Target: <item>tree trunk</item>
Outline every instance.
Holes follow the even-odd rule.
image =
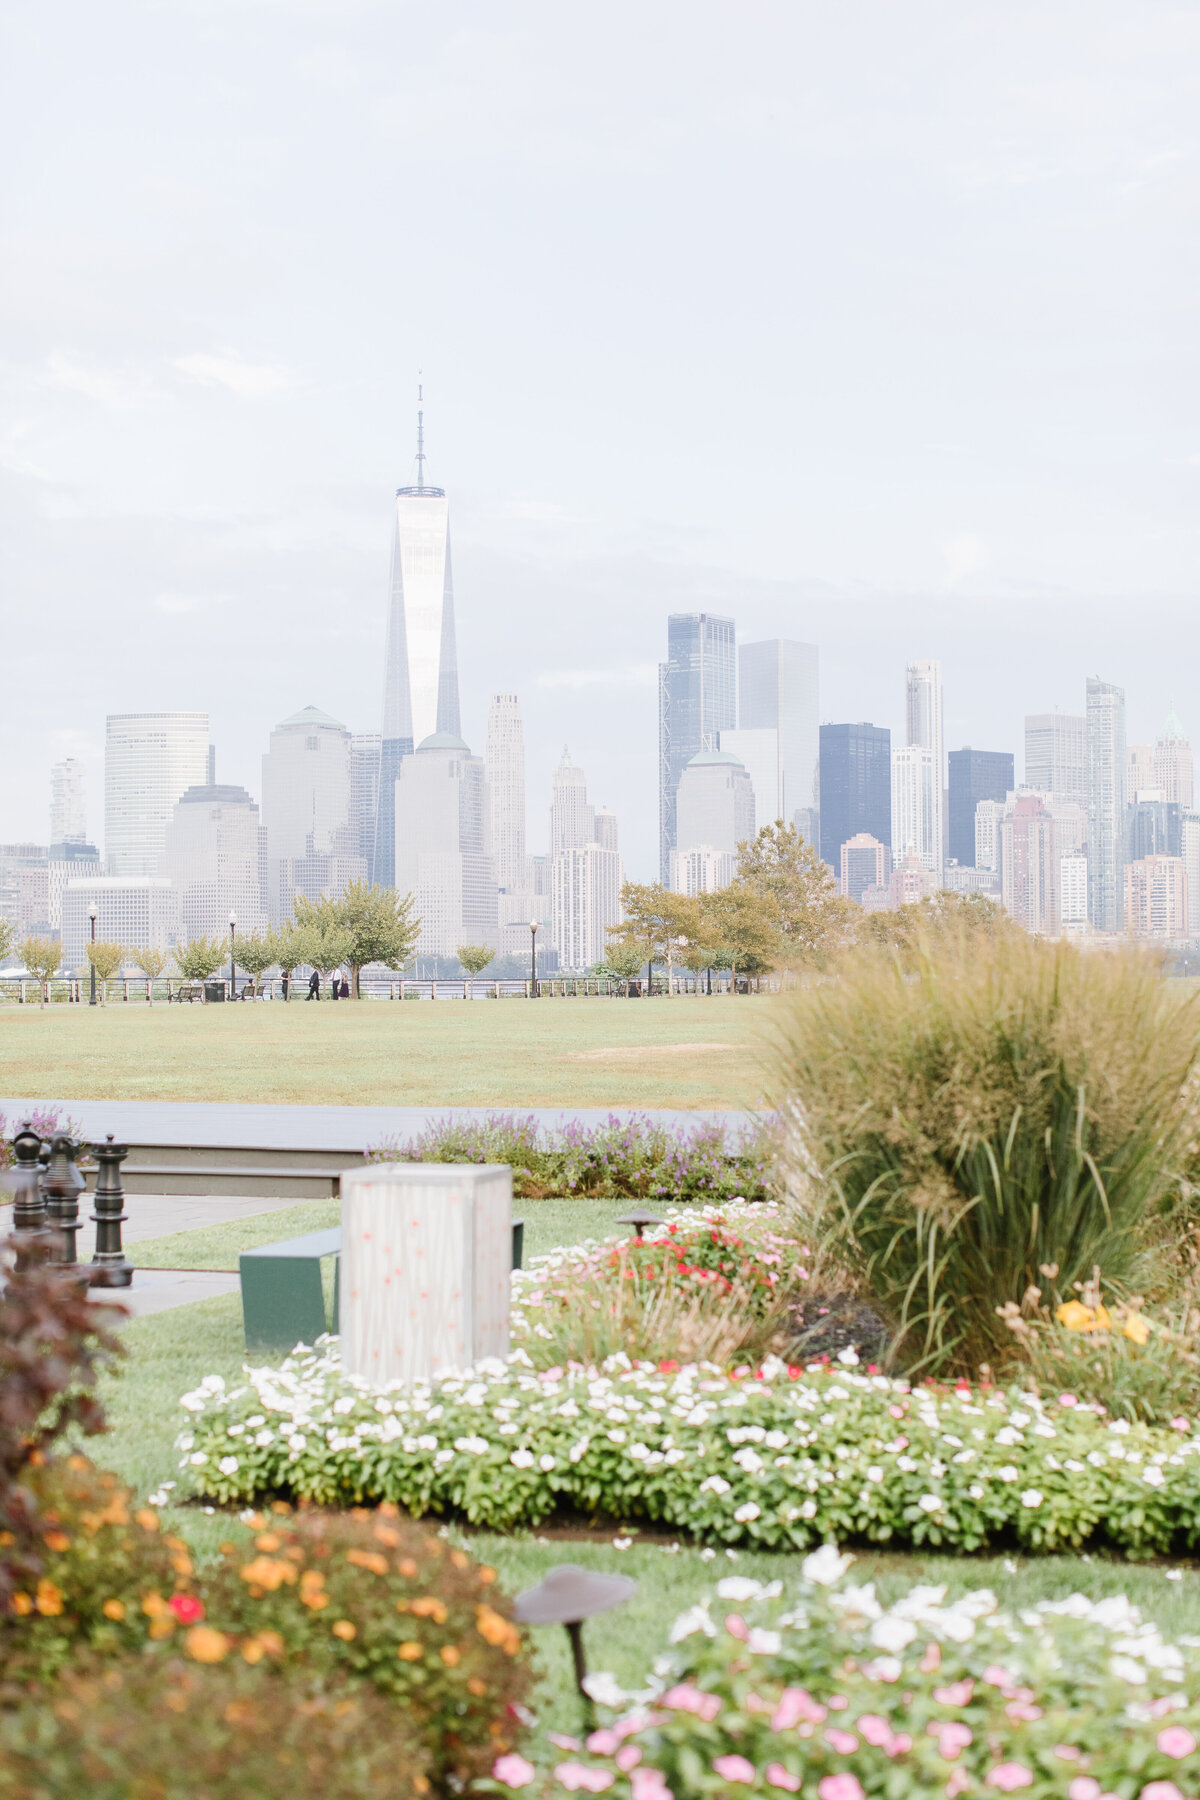
[[[351,980],[352,998],[356,1000],[361,999],[360,986],[360,966],[352,963],[350,965],[351,975]]]

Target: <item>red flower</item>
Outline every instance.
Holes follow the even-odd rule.
[[[172,1596],[167,1604],[179,1623],[188,1626],[198,1623],[205,1617],[205,1606],[196,1596],[179,1593]]]
[[[658,1364],[659,1372],[670,1374],[678,1372],[680,1366],[678,1362],[673,1360],[663,1360]]]

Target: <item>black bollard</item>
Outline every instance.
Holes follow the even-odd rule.
[[[43,1260],[47,1251],[45,1202],[41,1189],[42,1166],[39,1160],[43,1141],[27,1121],[12,1140],[17,1164],[4,1181],[13,1194],[13,1231],[16,1251],[15,1268],[20,1272]]]
[[[128,1154],[128,1147],[115,1144],[110,1133],[105,1143],[92,1144],[91,1150],[99,1166],[93,1194],[95,1210],[91,1216],[96,1228],[95,1249],[90,1270],[89,1285],[93,1287],[129,1287],[133,1278],[133,1266],[126,1260],[122,1243],[122,1226],[126,1218],[120,1165]]]
[[[50,1141],[50,1160],[42,1178],[49,1246],[47,1261],[52,1265],[74,1274],[77,1268],[76,1234],[80,1228],[79,1198],[86,1185],[75,1164],[81,1146],[67,1134],[57,1134]]]

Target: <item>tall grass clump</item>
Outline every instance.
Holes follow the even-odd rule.
[[[773,1044],[775,1099],[790,1120],[791,1185],[820,1269],[837,1270],[870,1295],[891,1330],[894,1362],[930,1376],[974,1375],[983,1363],[999,1369],[1020,1354],[997,1308],[1054,1276],[1062,1293],[1090,1279],[1098,1264],[1107,1283],[1153,1287],[1150,1247],[1175,1194],[1195,1131],[1196,1008],[1163,980],[1155,961],[1132,951],[1090,952],[1021,935],[984,940],[978,936],[927,943],[903,968],[883,951],[848,959],[835,979],[796,994]]]

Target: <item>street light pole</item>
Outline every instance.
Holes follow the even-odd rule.
[[[96,973],[94,957],[94,950],[96,939],[97,915],[97,908],[94,902],[89,908],[90,933],[92,948],[92,953],[90,971],[90,992],[89,1005],[93,1006],[97,1005],[96,992]]]
[[[236,916],[232,910],[229,916],[230,950],[230,1000],[236,1000],[235,949]]]
[[[535,921],[530,921],[531,937],[531,981],[530,998],[538,997],[536,947],[536,936],[539,924]]]

